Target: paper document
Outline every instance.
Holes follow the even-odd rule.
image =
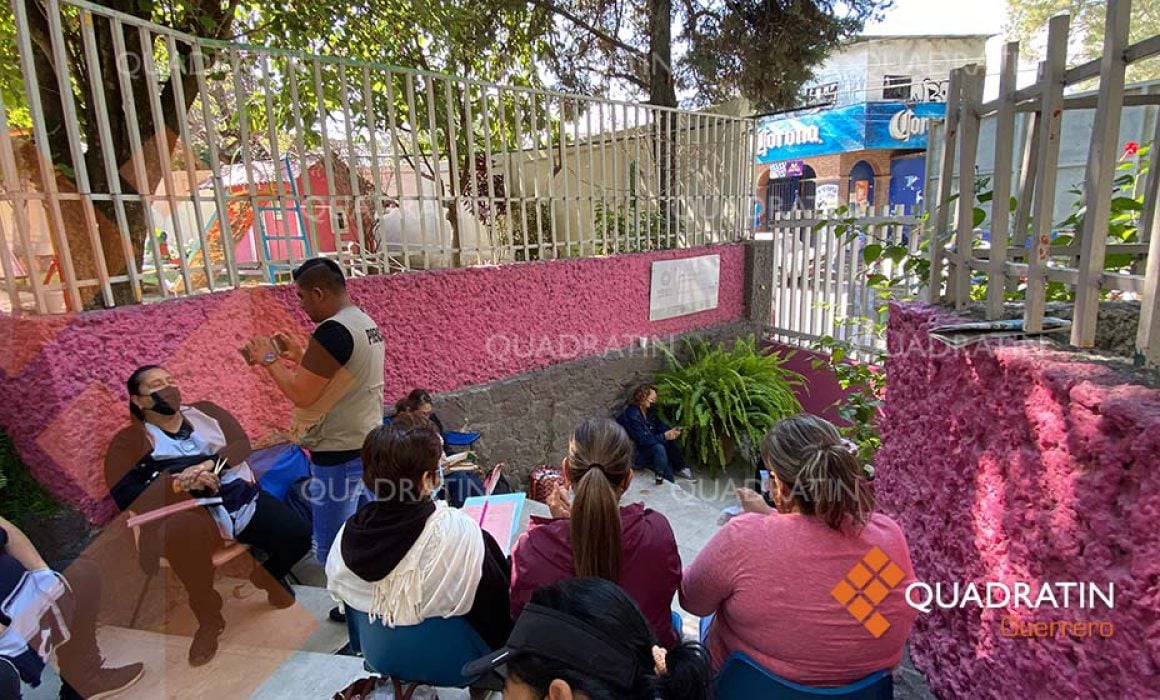
[[[478,522],[482,520],[481,527],[492,535],[506,555],[510,554],[511,547],[519,530],[526,495],[522,493],[470,497],[465,500],[462,511]]]

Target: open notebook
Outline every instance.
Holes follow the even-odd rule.
[[[491,534],[506,555],[510,554],[511,547],[520,527],[522,512],[526,496],[522,493],[470,497],[465,500],[462,511],[481,524],[482,528]]]

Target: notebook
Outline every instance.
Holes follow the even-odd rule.
[[[476,521],[481,523],[481,527],[492,535],[506,555],[510,554],[511,547],[520,528],[522,511],[527,495],[522,493],[470,497],[466,499],[461,510]]]

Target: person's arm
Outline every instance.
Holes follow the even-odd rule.
[[[38,552],[33,544],[21,530],[4,518],[0,516],[0,525],[7,537],[6,552],[20,563],[26,570],[31,571],[48,568],[47,564]]]
[[[127,509],[143,494],[150,484],[147,478],[136,466],[150,455],[150,446],[142,433],[131,427],[123,430],[114,436],[106,452],[104,467],[106,485],[117,507],[123,511]]]
[[[349,360],[353,352],[353,338],[345,327],[334,321],[327,321],[320,325],[311,337],[299,364],[289,367],[278,361],[262,365],[279,389],[296,407],[303,408],[313,405],[320,399],[327,386]],[[251,355],[261,357],[262,340],[251,341]]]
[[[509,613],[510,566],[499,545],[489,533],[481,530],[485,551],[481,579],[474,598],[473,605],[467,616],[469,622],[488,646],[493,649],[500,648],[507,640],[512,628],[512,619]]]
[[[654,434],[647,420],[639,408],[635,406],[629,406],[623,411],[621,423],[632,440],[639,449],[662,443],[664,437]]]
[[[510,616],[513,620],[518,618],[523,609],[530,600],[533,593],[543,583],[536,575],[536,568],[532,562],[526,561],[528,557],[535,556],[528,544],[529,532],[522,533],[511,550]]]
[[[724,601],[732,595],[734,587],[734,574],[738,561],[750,556],[752,552],[744,551],[739,544],[740,527],[745,526],[745,521],[758,516],[738,516],[722,527],[703,548],[694,561],[684,572],[679,594],[681,607],[692,614],[703,616],[716,612]]]

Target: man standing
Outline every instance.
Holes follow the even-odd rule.
[[[350,302],[342,269],[332,260],[314,257],[292,272],[297,295],[304,311],[317,326],[305,348],[291,335],[279,332],[274,339],[254,338],[248,348],[251,359],[265,368],[278,387],[296,406],[292,431],[311,455],[313,533],[319,561],[324,567],[337,531],[367,498],[363,484],[360,451],[367,434],[383,422],[384,342],[380,330],[370,317]],[[277,356],[290,361],[290,365],[277,361]]]

